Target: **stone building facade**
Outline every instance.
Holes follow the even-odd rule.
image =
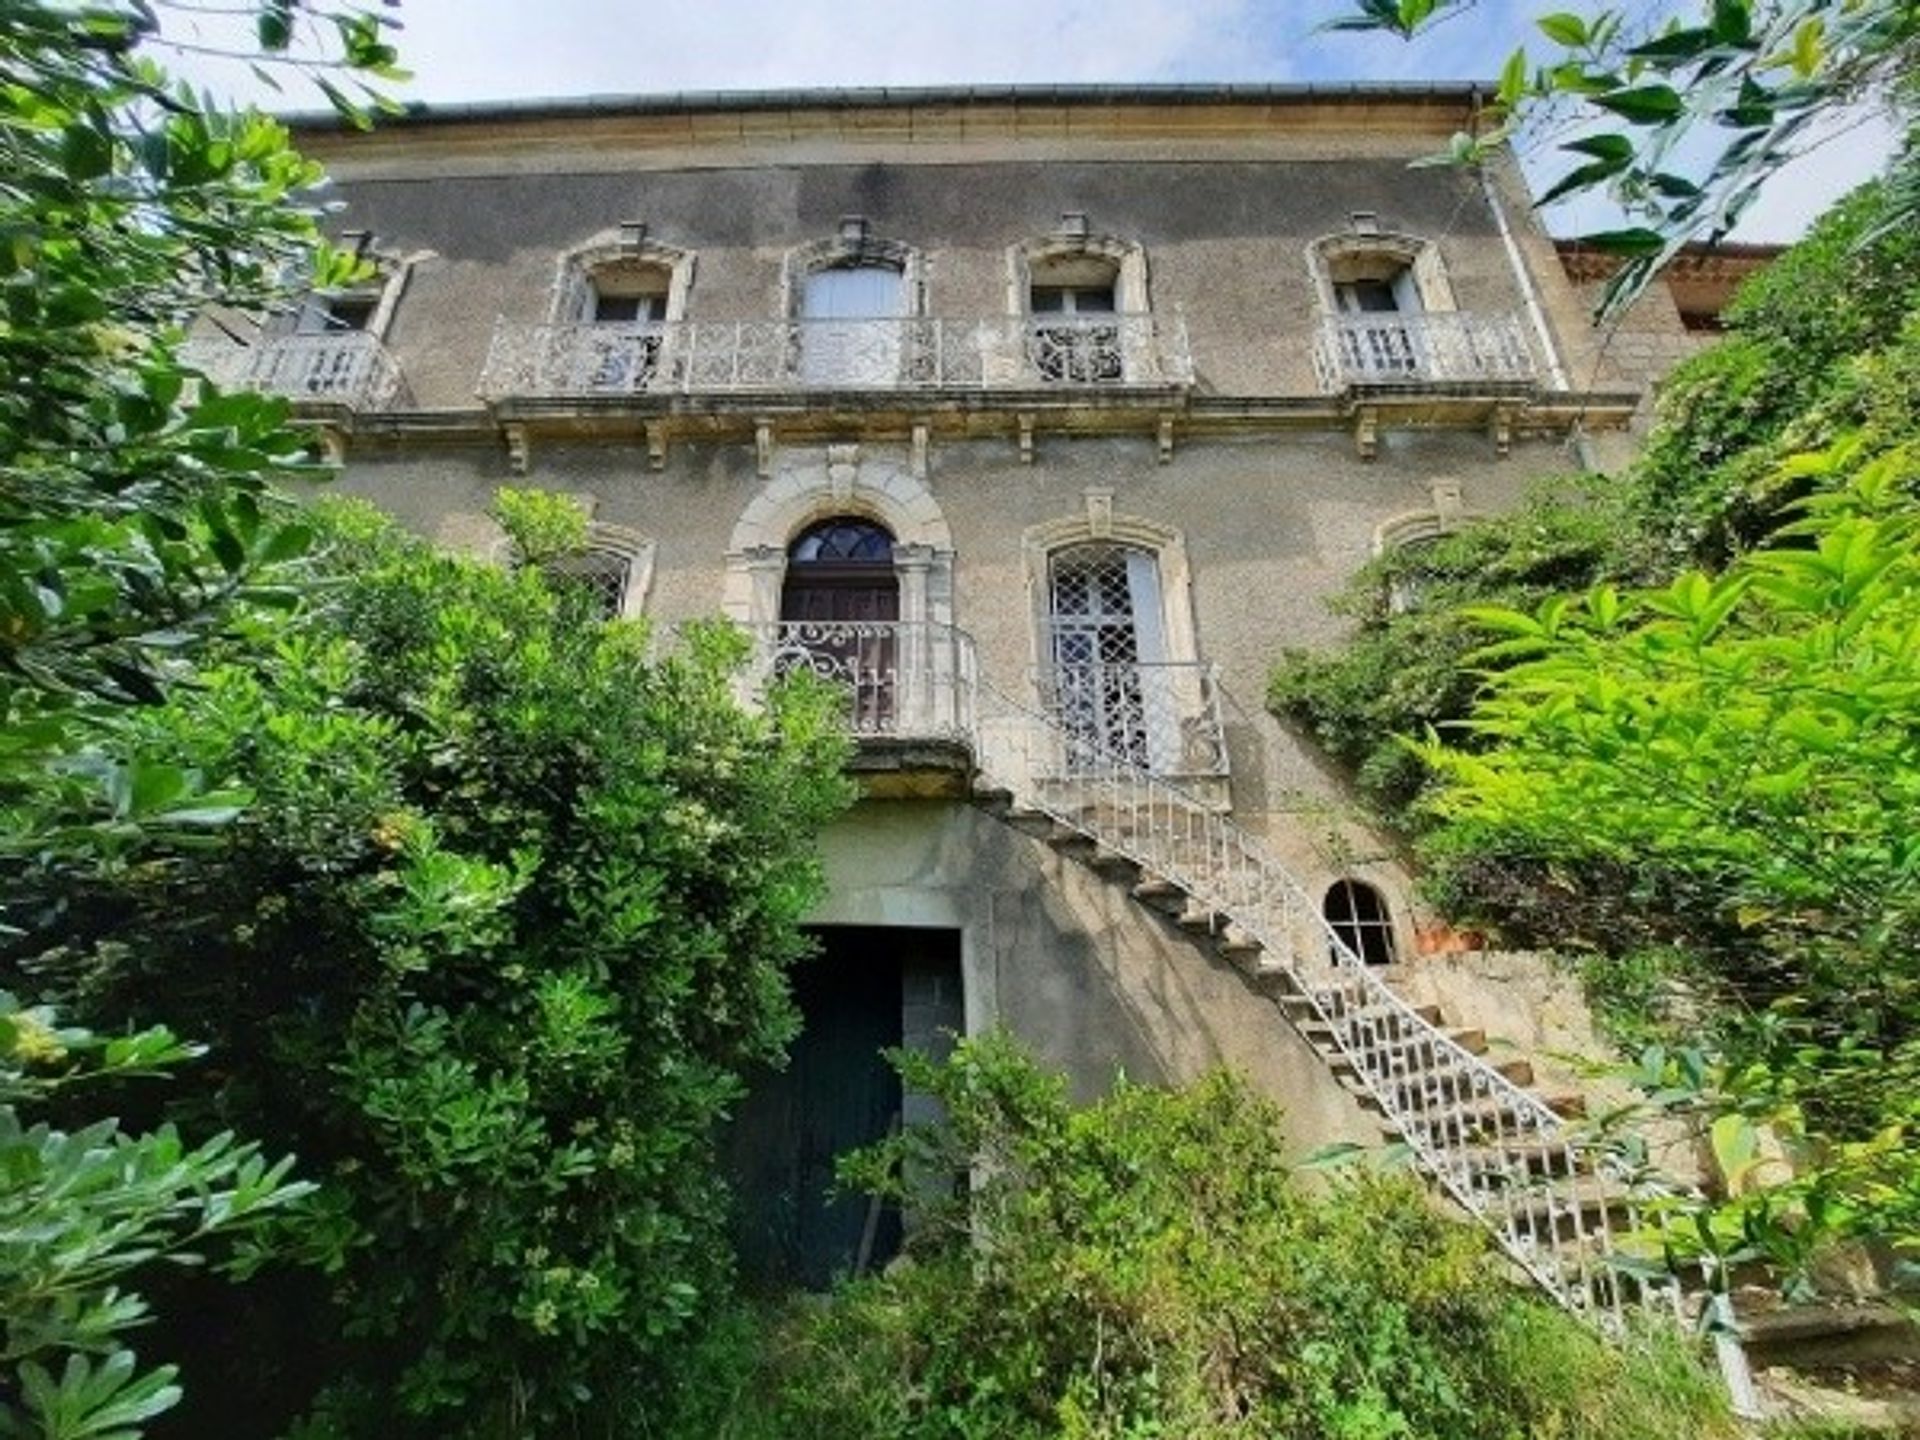
[[[371,498],[441,545],[499,556],[490,499],[505,484],[564,490],[590,507],[595,550],[579,563],[613,615],[646,618],[663,646],[683,621],[725,614],[758,638],[758,675],[804,664],[847,688],[866,798],[824,840],[832,892],[817,917],[833,963],[865,968],[873,1036],[935,1045],[938,1032],[1006,1025],[1090,1094],[1116,1074],[1167,1081],[1229,1063],[1282,1101],[1299,1144],[1375,1139],[1393,1108],[1309,993],[1322,972],[1446,1003],[1443,965],[1392,845],[1357,822],[1335,776],[1263,708],[1267,671],[1281,646],[1333,642],[1341,625],[1324,603],[1369,556],[1513,504],[1537,478],[1627,456],[1651,370],[1593,333],[1580,292],[1507,159],[1482,174],[1408,166],[1478,120],[1473,87],[1408,87],[825,92],[430,109],[361,136],[315,120],[299,138],[336,178],[342,229],[379,267],[366,291],[314,297],[300,316],[201,348],[209,372],[293,394],[344,464],[336,489]],[[1541,1024],[1542,980],[1534,973],[1460,986],[1455,1041],[1501,1027],[1543,1044],[1578,1042],[1579,1015]]]

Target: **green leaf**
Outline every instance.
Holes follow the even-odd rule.
[[[1617,114],[1635,124],[1660,124],[1672,122],[1684,113],[1685,103],[1677,91],[1666,84],[1652,84],[1607,92],[1593,97],[1593,103]]]
[[[1536,22],[1538,28],[1554,43],[1570,48],[1582,48],[1587,44],[1589,37],[1588,27],[1582,16],[1569,12],[1555,12],[1540,18]]]
[[[1603,253],[1632,256],[1655,255],[1665,247],[1665,238],[1657,231],[1644,227],[1632,227],[1616,230],[1591,233],[1577,237],[1574,243]]]

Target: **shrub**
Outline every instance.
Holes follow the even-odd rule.
[[[511,572],[436,553],[361,510],[334,508],[309,580],[320,600],[291,621],[262,622],[139,729],[143,754],[246,783],[254,803],[218,838],[44,897],[63,912],[65,946],[36,960],[92,1017],[153,1016],[206,1039],[218,1063],[183,1080],[164,1117],[296,1145],[318,1193],[283,1233],[326,1277],[273,1275],[228,1297],[192,1290],[197,1346],[221,1384],[193,1412],[204,1433],[270,1433],[324,1385],[303,1436],[602,1434],[663,1402],[673,1362],[727,1289],[726,1196],[715,1174],[710,1133],[740,1092],[741,1068],[779,1055],[795,1024],[783,972],[807,945],[796,924],[819,890],[811,836],[848,799],[834,698],[820,687],[781,687],[753,712],[733,698],[746,640],[728,628],[693,631],[668,658],[648,659],[644,629],[589,620],[584,596],[551,589],[536,569]]]
[[[1711,1384],[1673,1337],[1646,1336],[1618,1349],[1501,1279],[1477,1232],[1442,1218],[1410,1177],[1353,1170],[1318,1184],[1287,1163],[1277,1112],[1223,1073],[1176,1092],[1121,1082],[1108,1098],[1082,1111],[1069,1106],[1062,1081],[1040,1072],[1001,1037],[965,1041],[947,1066],[900,1056],[908,1082],[937,1096],[948,1111],[945,1131],[907,1135],[845,1165],[845,1174],[920,1209],[924,1222],[908,1258],[885,1275],[849,1283],[824,1307],[792,1311],[775,1328],[762,1371],[720,1433],[743,1440],[807,1434],[871,1440],[1175,1437],[1571,1437],[1612,1440],[1730,1433]],[[929,1179],[974,1162],[971,1191],[949,1199]]]

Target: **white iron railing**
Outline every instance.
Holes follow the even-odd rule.
[[[857,737],[876,738],[969,740],[973,731],[976,670],[972,637],[950,625],[922,622],[833,622],[793,621],[759,628],[755,682],[806,670],[846,692],[848,726]]]
[[[1461,312],[1388,313],[1333,314],[1322,318],[1314,349],[1315,370],[1323,392],[1336,393],[1354,386],[1419,386],[1470,383],[1524,384],[1535,379],[1535,364],[1518,316]]]
[[[498,323],[479,390],[485,400],[627,396],[654,393],[746,393],[798,389],[1116,389],[1188,385],[1194,376],[1184,321],[1179,315],[1124,314],[1046,317],[823,319],[646,322]]]
[[[978,699],[976,762],[984,782],[1139,866],[1144,874],[1173,883],[1231,933],[1259,943],[1263,966],[1283,970],[1340,1057],[1407,1144],[1420,1167],[1491,1231],[1505,1252],[1559,1303],[1614,1328],[1632,1307],[1678,1308],[1679,1290],[1673,1279],[1614,1265],[1617,1256],[1644,1253],[1626,1238],[1642,1229],[1642,1206],[1669,1190],[1628,1169],[1602,1148],[1589,1144],[1552,1108],[1424,1018],[1373,972],[1327,922],[1294,877],[1261,843],[1205,802],[1137,761],[982,683]]]
[[[183,348],[183,359],[224,389],[252,389],[297,400],[331,403],[360,412],[387,409],[404,395],[404,383],[398,363],[374,335],[359,330],[313,335],[289,335],[251,345],[201,339],[192,340]]]
[[[1228,773],[1228,756],[1216,667],[1202,662],[1058,663],[1032,672],[1040,712],[1068,738],[1064,761],[1070,770],[1082,749],[1095,758],[1104,751],[1113,751],[1162,776],[1213,777]]]

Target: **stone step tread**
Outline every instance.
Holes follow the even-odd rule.
[[[1523,1088],[1532,1086],[1536,1080],[1531,1062],[1524,1057],[1512,1057],[1486,1061],[1468,1052],[1475,1064],[1470,1066],[1451,1059],[1404,1073],[1376,1078],[1374,1083],[1403,1091],[1416,1088],[1428,1089],[1441,1100],[1460,1099],[1447,1089],[1448,1082],[1458,1077],[1479,1073],[1482,1067],[1491,1070],[1510,1082]],[[1329,1056],[1329,1064],[1337,1071],[1358,1073],[1353,1060],[1342,1052]]]

